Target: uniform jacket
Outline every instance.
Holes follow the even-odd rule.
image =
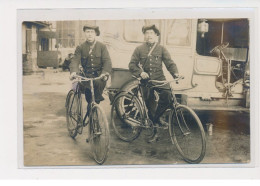
[[[87,75],[98,76],[101,74],[108,72],[110,74],[112,69],[111,60],[109,54],[105,45],[100,42],[97,41],[95,45],[90,54],[89,53],[91,47],[91,43],[90,43],[86,41],[80,45],[76,48],[74,56],[70,65],[70,72],[78,72],[79,70],[79,65],[81,64],[84,70]]]
[[[129,69],[135,76],[139,77],[142,71],[141,68],[139,68],[138,64],[140,63],[145,72],[149,74],[150,78],[153,80],[165,80],[165,77],[162,68],[162,63],[163,61],[167,69],[171,74],[173,77],[175,73],[178,73],[177,67],[176,65],[171,58],[171,57],[168,51],[162,46],[158,44],[157,45],[154,49],[149,57],[148,58],[148,54],[152,47],[149,43],[145,43],[136,48],[131,58],[131,60],[129,64]]]

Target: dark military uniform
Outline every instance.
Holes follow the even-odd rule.
[[[136,48],[131,58],[129,65],[130,70],[135,76],[139,77],[142,71],[142,69],[138,67],[139,63],[140,63],[144,71],[149,74],[150,79],[155,80],[166,80],[162,68],[162,63],[163,61],[167,69],[171,74],[174,78],[174,74],[178,72],[176,64],[173,61],[168,51],[161,45],[157,44],[149,57],[148,56],[149,51],[153,48],[153,44],[145,43],[144,44]],[[154,115],[154,120],[157,120],[166,109],[171,101],[171,96],[169,91],[160,89],[155,89],[159,94],[159,100],[158,104],[157,109]],[[150,104],[154,101],[154,89],[148,89],[144,86],[143,89],[145,96],[145,100],[147,107],[149,111],[149,116],[152,117],[152,113]],[[170,88],[168,84],[162,88]]]
[[[175,73],[178,73],[177,67],[176,65],[171,58],[171,57],[168,51],[162,46],[158,44],[157,45],[154,49],[149,57],[148,56],[149,51],[152,49],[153,45],[147,44],[149,43],[144,43],[144,44],[136,48],[131,58],[131,60],[129,64],[129,68],[132,73],[136,76],[140,76],[140,75],[142,71],[138,66],[139,62],[141,64],[145,72],[149,74],[151,80],[165,80],[165,77],[163,73],[162,67],[162,63],[163,61],[167,69],[171,74],[173,77]]]
[[[90,43],[86,41],[82,44],[76,48],[74,56],[70,65],[70,72],[79,72],[79,64],[80,66],[80,63],[84,70],[86,77],[90,77],[91,78],[100,76],[102,74],[108,73],[110,74],[112,69],[111,60],[109,54],[105,45],[100,42],[97,41],[94,46],[94,42]],[[100,79],[101,80],[95,80],[94,83],[94,91],[96,102],[99,102],[105,99],[102,96],[103,91],[106,84],[106,82]],[[84,82],[86,100],[89,102],[91,101],[91,97],[90,84],[89,82]],[[91,48],[93,50],[90,52]]]

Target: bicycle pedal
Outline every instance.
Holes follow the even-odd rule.
[[[154,136],[154,137],[148,140],[147,142],[150,143],[155,143],[159,141],[159,137],[158,136]]]
[[[182,135],[186,135],[184,136],[191,134],[191,132],[186,132]]]
[[[99,132],[96,132],[93,134],[97,135],[101,135],[103,133]]]
[[[146,119],[144,126],[147,128],[149,128],[153,126],[153,122],[149,119],[147,121]]]

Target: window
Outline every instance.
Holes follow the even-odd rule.
[[[229,44],[228,48],[249,48],[249,23],[247,19],[220,19],[212,20],[210,19],[206,21],[209,25],[209,28],[207,33],[205,33],[205,37],[201,37],[201,33],[197,33],[197,38],[196,49],[198,54],[206,56],[211,56],[210,51],[212,49],[216,46],[222,44],[220,43],[228,42]]]
[[[77,46],[83,40],[84,40],[83,30],[82,30],[84,23],[83,21],[57,21],[57,27],[56,31],[58,35],[57,43],[59,44],[64,48],[73,48]]]
[[[168,20],[167,23],[167,44],[169,45],[186,46],[190,46],[191,44],[191,38],[190,40],[191,34],[191,20],[183,19],[176,19],[174,20]]]

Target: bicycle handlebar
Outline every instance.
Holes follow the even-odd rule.
[[[79,82],[84,81],[97,80],[103,78],[103,76],[101,76],[93,78],[89,78],[78,75],[73,76],[75,77],[76,81],[81,81]]]
[[[179,77],[174,79],[174,80],[169,81],[165,80],[162,81],[158,80],[150,80],[147,82],[156,83],[162,83],[162,84],[166,83],[175,82],[173,81],[177,82],[182,79],[184,79],[184,77],[183,76],[179,76]]]
[[[163,86],[172,82],[176,82],[177,85],[178,83],[178,81],[184,79],[184,76],[179,76],[179,77],[174,79],[174,80],[169,81],[165,80],[162,81],[158,80],[148,80],[148,82],[153,83],[158,83],[159,85],[152,86],[155,87]],[[133,77],[140,81],[142,78],[141,77],[131,76]]]
[[[211,54],[214,52],[218,49],[219,50],[223,50],[223,49],[228,47],[229,45],[229,43],[227,42],[223,42],[225,43],[221,43],[221,44],[216,46],[212,49],[210,51]]]

